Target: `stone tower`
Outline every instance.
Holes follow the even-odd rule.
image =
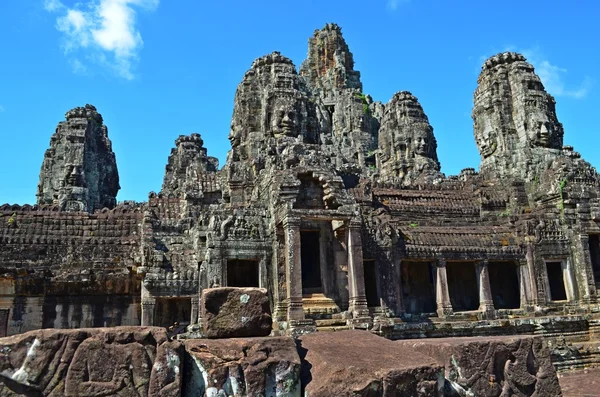
[[[354,60],[346,42],[342,35],[341,28],[334,23],[330,23],[320,30],[317,29],[309,40],[309,45],[307,58],[300,67],[300,75],[304,77],[309,85],[327,98],[331,92],[347,88],[353,88],[362,91],[362,84],[360,80],[360,72],[354,70]]]
[[[499,176],[515,176],[531,180],[535,178],[537,166],[559,154],[562,149],[564,130],[556,115],[554,98],[546,92],[540,79],[533,67],[521,54],[507,52],[490,57],[484,64],[478,80],[478,86],[475,92],[473,114],[475,139],[482,158],[481,167],[482,172],[494,173]]]
[[[203,145],[203,141],[200,134],[194,133],[188,136],[180,135],[175,142],[176,147],[171,150],[166,167],[164,179],[162,187],[162,192],[173,193],[195,193],[199,188],[199,183],[201,175],[207,172],[216,172],[218,168],[218,158],[207,156],[207,150]]]
[[[50,147],[45,153],[40,173],[37,195],[37,204],[57,204],[63,210],[92,212],[97,209],[110,208],[116,206],[116,196],[120,187],[115,155],[113,151],[107,128],[103,123],[103,119],[94,106],[88,104],[83,107],[74,108],[66,113],[66,120],[59,123],[50,141]]]
[[[383,107],[380,103],[374,103],[370,96],[364,94],[359,72],[354,69],[354,59],[338,25],[328,23],[324,28],[315,31],[309,40],[307,58],[302,64],[299,72],[311,95],[311,101],[317,105],[317,116],[321,132],[320,141],[336,162],[348,174],[356,174],[374,168],[375,164],[374,152],[377,147],[377,131],[379,127],[379,117]]]
[[[437,156],[437,143],[431,126],[417,98],[407,91],[402,91],[395,94],[388,104],[386,104],[379,131],[379,166],[382,180],[406,185],[420,180],[431,182],[436,178],[441,179],[440,166]]]

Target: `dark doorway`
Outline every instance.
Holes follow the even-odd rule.
[[[376,264],[375,260],[363,260],[364,272],[364,278],[366,298],[368,307],[376,307],[380,306],[380,302],[377,287],[377,277]]]
[[[424,262],[402,261],[401,268],[401,276],[403,299],[405,311],[410,314],[431,313],[435,313],[436,309],[436,304],[434,283],[433,268],[429,262]]]
[[[320,235],[319,231],[301,231],[301,255],[302,281],[303,293],[317,293],[322,292],[322,288],[320,266]]]
[[[562,266],[562,262],[546,262],[549,283],[550,289],[551,301],[558,301],[567,300],[566,289],[565,289],[563,273]]]
[[[9,314],[9,309],[0,309],[0,337],[6,337],[7,335],[8,322]]]
[[[250,260],[228,259],[227,262],[227,286],[236,287],[259,287],[259,265],[257,260]]]
[[[447,262],[447,274],[449,293],[452,306],[455,312],[477,310],[479,307],[479,292],[475,267],[475,263],[471,262]]]
[[[497,309],[516,309],[520,307],[520,290],[517,272],[517,267],[514,262],[490,262],[488,265],[491,290],[494,306]]]
[[[154,325],[168,328],[177,322],[181,325],[185,325],[189,324],[191,317],[191,298],[157,298],[156,302],[154,318]]]
[[[600,284],[600,239],[598,234],[589,235],[589,247],[592,267],[596,284]]]

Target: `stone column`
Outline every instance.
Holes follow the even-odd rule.
[[[302,281],[301,258],[301,241],[300,228],[301,220],[298,218],[291,218],[287,216],[283,223],[285,236],[286,264],[287,309],[288,321],[299,320],[304,320],[304,315],[302,297]]]
[[[531,276],[529,270],[528,262],[526,261],[520,261],[517,268],[520,292],[520,307],[525,310],[530,311],[534,309],[535,302],[534,295],[534,289],[531,283]]]
[[[573,302],[577,300],[577,291],[575,281],[575,276],[573,273],[573,266],[571,260],[568,258],[562,261],[561,266],[563,274],[563,278],[565,286],[565,290],[568,302]],[[586,301],[584,297],[584,303]]]
[[[142,282],[141,297],[141,326],[154,326],[154,311],[155,307],[156,299],[147,289]]]
[[[199,320],[199,312],[200,312],[199,308],[199,304],[200,300],[199,295],[193,295],[191,298],[191,312],[190,325],[198,324]]]
[[[154,312],[156,299],[154,297],[150,297],[145,299],[141,303],[141,317],[142,315],[141,322],[141,326],[154,326]]]
[[[534,256],[534,248],[532,243],[528,243],[526,247],[526,256],[527,268],[529,275],[529,280],[531,288],[532,294],[532,305],[545,305],[548,300],[547,297],[546,292],[542,285],[538,286],[536,279],[535,263]]]
[[[489,276],[488,260],[483,260],[478,262],[476,267],[478,287],[479,287],[479,311],[484,312],[492,312],[496,309],[494,307]]]
[[[454,314],[453,313],[452,305],[450,299],[447,279],[446,262],[445,258],[439,258],[436,263],[436,292],[437,312],[439,317],[443,317]]]
[[[576,237],[575,236],[576,242],[575,244],[576,248],[574,257],[575,261],[575,273],[578,292],[582,303],[593,303],[596,299],[595,283],[591,258],[589,244],[589,235],[583,233]]]
[[[393,258],[393,266],[395,273],[395,283],[396,302],[396,306],[394,309],[394,315],[401,318],[405,313],[402,285],[403,281],[402,278],[402,260],[399,258]],[[429,264],[426,265],[429,267]]]
[[[365,317],[369,315],[367,304],[365,288],[363,258],[361,233],[362,225],[360,221],[354,219],[348,222],[348,241],[347,245],[348,257],[349,291],[349,308],[354,318]]]

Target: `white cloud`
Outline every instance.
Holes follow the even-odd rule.
[[[136,26],[136,8],[140,8],[150,11],[156,10],[160,0],[90,0],[86,6],[79,3],[72,8],[67,7],[58,0],[44,0],[44,6],[47,11],[59,13],[56,23],[56,27],[64,36],[63,48],[66,54],[72,56],[77,51],[86,51],[85,58],[94,60],[111,69],[121,76],[127,79],[134,79],[132,68],[139,58],[139,52],[143,45],[142,37]],[[80,59],[74,59],[70,61],[75,72],[81,72],[87,69]]]
[[[72,59],[70,62],[72,69],[75,74],[86,74],[87,70],[87,67],[78,59]]]
[[[411,0],[387,0],[387,8],[391,10],[395,10],[401,5],[409,2]]]
[[[44,7],[47,11],[52,12],[62,9],[65,6],[58,0],[44,0]]]
[[[522,53],[534,67],[536,71],[543,83],[547,91],[553,95],[558,97],[562,96],[580,99],[586,96],[594,83],[591,78],[586,76],[581,83],[574,87],[566,84],[565,80],[568,70],[553,64],[542,56],[540,54],[538,50],[526,50]]]

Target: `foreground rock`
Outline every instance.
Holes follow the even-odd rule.
[[[443,385],[437,381],[443,378],[444,368],[433,359],[422,354],[411,347],[385,339],[365,331],[342,331],[333,333],[316,333],[300,337],[299,351],[302,362],[302,382],[309,397],[330,396],[384,396],[389,397],[400,396],[404,397],[417,396],[438,396]]]
[[[101,396],[154,396],[167,397],[180,395],[181,385],[182,346],[180,342],[168,341],[166,333],[163,328],[151,327],[117,327],[107,328],[64,330],[46,329],[0,339],[0,396],[84,396],[88,397]]]
[[[241,338],[222,340],[191,340],[185,341],[186,354],[183,396],[274,396],[284,396],[289,397],[300,396],[300,361],[294,340],[286,337],[272,337],[268,338]]]
[[[579,370],[567,373],[562,373],[560,376],[560,383],[564,397],[585,397],[600,396],[600,369],[597,368],[593,369]]]
[[[202,311],[203,335],[208,338],[223,338],[267,336],[271,333],[272,325],[269,302],[266,289],[254,288],[245,288],[224,287],[220,288],[205,289],[202,294]]]
[[[550,359],[549,351],[541,337],[491,337],[447,338],[419,340],[406,340],[393,342],[405,348],[413,348],[434,358],[438,364],[446,366],[446,380],[445,395],[452,396],[502,397],[507,396],[562,396],[561,390],[555,370]]]

